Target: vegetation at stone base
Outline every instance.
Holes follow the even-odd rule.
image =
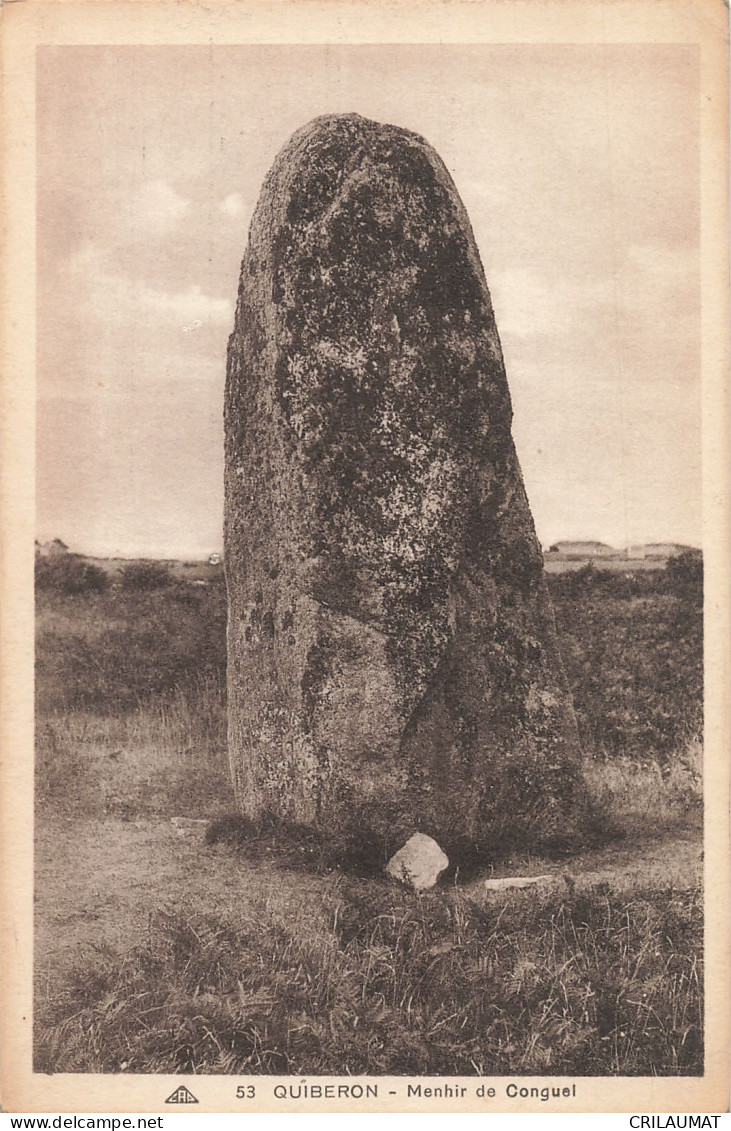
[[[36,1008],[39,1014],[34,1068],[38,1072],[494,1075],[702,1075],[701,964],[702,921],[697,895],[670,889],[625,899],[600,889],[563,899],[514,896],[498,906],[433,895],[418,897],[384,885],[335,878],[325,890],[320,917],[297,914],[296,897],[286,919],[262,904],[248,907],[238,921],[159,914],[151,924],[146,944],[125,955],[99,948]]]
[[[637,835],[643,838],[661,835],[677,827],[700,827],[702,812],[702,747],[698,740],[689,743],[665,768],[654,762],[641,762],[628,758],[588,762],[584,768],[590,798],[601,820],[594,836],[589,832],[582,842],[569,846],[533,845],[531,850],[547,860],[564,860],[583,850]],[[327,835],[293,824],[285,824],[265,814],[256,822],[235,811],[227,812],[211,821],[205,833],[208,845],[222,844],[242,854],[248,861],[271,859],[272,852],[285,867],[327,873],[336,868],[357,876],[380,876],[392,853],[403,844],[403,836],[395,838],[371,827],[366,809],[361,818],[342,830],[329,831]],[[454,881],[462,882],[484,870],[486,859],[493,864],[525,854],[525,846],[507,840],[484,852],[472,844],[449,846],[450,866],[439,880],[443,888]]]

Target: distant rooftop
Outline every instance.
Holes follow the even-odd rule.
[[[616,549],[602,542],[594,540],[565,540],[550,545],[546,553],[559,555],[565,558],[580,558],[584,559],[599,558],[622,558],[637,560],[646,558],[663,559],[674,557],[686,552],[701,553],[696,548],[685,544],[672,542],[634,543],[622,549]]]
[[[592,540],[580,540],[575,541],[563,541],[552,544],[549,548],[549,552],[553,553],[574,554],[580,554],[590,556],[604,556],[618,553],[619,551],[604,543]]]

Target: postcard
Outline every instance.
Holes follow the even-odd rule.
[[[556,0],[384,3],[15,0],[3,7],[3,279],[2,922],[2,1107],[13,1112],[705,1112],[725,1110],[728,1098],[728,8],[715,0]]]

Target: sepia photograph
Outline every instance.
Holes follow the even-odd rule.
[[[708,495],[728,492],[707,456],[708,309],[704,303],[702,46],[696,41],[394,42],[213,42],[54,41],[39,34],[34,56],[34,454],[33,551],[32,986],[28,1071],[34,1080],[115,1080],[139,1080],[149,1111],[206,1103],[205,1078],[220,1077],[211,1110],[338,1110],[331,1099],[361,1110],[406,1110],[436,1098],[458,1110],[591,1110],[596,1079],[704,1086],[726,1061],[725,1022],[708,1029],[709,995],[727,1001],[725,981],[707,984],[708,868],[723,881],[727,850],[709,842],[709,785],[718,806],[726,797],[725,708],[711,690],[725,671],[726,643],[704,639],[704,608],[725,609],[725,527],[710,548]],[[711,824],[723,835],[728,809],[714,809]]]

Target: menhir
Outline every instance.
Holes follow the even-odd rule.
[[[249,816],[315,827],[323,836],[372,841],[386,855],[416,830],[432,836],[451,853],[490,854],[498,845],[566,843],[581,834],[589,818],[575,718],[561,662],[539,547],[511,436],[511,403],[491,302],[468,217],[441,158],[421,137],[399,128],[345,115],[320,117],[294,134],[268,173],[252,222],[240,278],[235,328],[230,340],[225,410],[226,454],[225,556],[229,598],[228,695],[230,756],[238,805]]]

